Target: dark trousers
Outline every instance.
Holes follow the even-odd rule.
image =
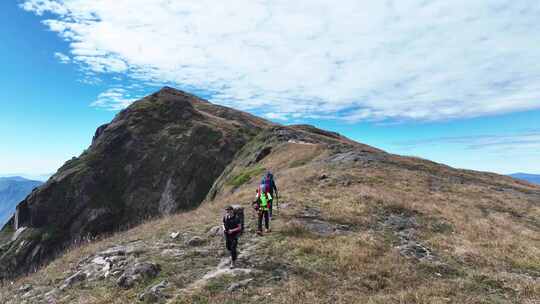
[[[273,203],[273,199],[271,200],[269,200],[268,204],[269,212],[268,210],[269,214],[270,219],[272,216]]]
[[[269,211],[267,210],[259,210],[258,217],[258,230],[261,231],[262,231],[262,225],[263,219],[264,217],[265,225],[266,229],[269,229]]]
[[[232,260],[235,261],[236,261],[238,253],[237,254],[238,237],[236,236],[231,236],[227,235],[225,236],[226,242],[226,247],[229,252],[230,252]]]

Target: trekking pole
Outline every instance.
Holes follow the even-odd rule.
[[[279,215],[279,195],[277,190],[276,192],[276,208],[277,208],[276,210]]]

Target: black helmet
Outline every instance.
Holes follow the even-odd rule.
[[[235,209],[230,205],[226,206],[225,209],[227,211]]]

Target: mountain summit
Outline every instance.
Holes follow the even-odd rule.
[[[43,186],[28,197],[18,206],[16,214],[0,233],[0,275],[5,278],[21,275],[50,261],[60,252],[66,253],[37,271],[0,290],[0,303],[133,303],[137,301],[168,303],[533,303],[539,302],[540,210],[540,186],[496,174],[456,169],[419,158],[398,156],[351,140],[343,136],[307,125],[281,126],[239,111],[215,105],[183,92],[165,88],[137,102],[117,115],[111,123],[98,128],[91,145],[80,157],[69,161]],[[261,176],[267,170],[273,171],[279,191],[270,232],[257,237],[251,205]],[[222,209],[231,204],[240,205],[246,212],[245,233],[241,236],[238,269],[226,268],[221,221]],[[66,249],[71,243],[87,238],[91,242]]]
[[[271,123],[248,114],[211,104],[192,95],[165,86],[159,91],[134,103],[116,116],[112,122],[98,128],[90,146],[80,157],[69,160],[44,185],[19,204],[15,215],[3,229],[3,235],[8,237],[0,238],[0,278],[21,274],[39,265],[71,243],[133,225],[145,219],[197,207],[205,197],[212,184],[241,148],[264,128],[271,127]],[[14,230],[16,237],[8,234]]]

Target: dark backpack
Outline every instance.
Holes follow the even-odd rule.
[[[268,172],[263,177],[261,183],[261,188],[263,188],[265,193],[273,193],[273,191],[274,179],[273,174]]]
[[[235,217],[236,218],[238,219],[241,225],[241,231],[238,233],[241,234],[244,232],[244,209],[242,206],[238,205],[233,205],[233,213]]]

